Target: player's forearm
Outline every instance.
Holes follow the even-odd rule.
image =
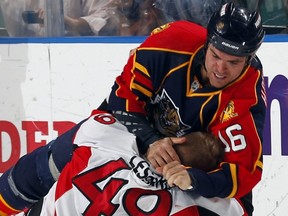
[[[74,135],[82,123],[80,123],[62,135],[56,138],[56,140],[52,141],[46,145],[38,148],[20,158],[18,162],[10,169],[5,172],[0,178],[0,211],[7,213],[12,215],[11,211],[19,212],[30,207],[40,199],[45,196],[54,183],[63,168],[70,160],[74,149],[73,140]]]
[[[223,163],[221,166],[221,168],[215,171],[208,173],[198,169],[188,169],[190,176],[194,178],[194,183],[192,180],[192,185],[194,188],[194,192],[202,196],[207,197],[218,197],[222,198],[235,197],[242,197],[252,191],[253,187],[261,180],[261,175],[260,171],[256,171],[251,173],[242,167],[236,166],[235,164]]]
[[[144,115],[136,113],[130,113],[122,111],[113,111],[114,116],[123,124],[127,127],[128,131],[134,134],[137,138],[137,142],[139,150],[142,154],[146,153],[149,146],[151,144],[155,141],[164,138],[160,135],[151,127],[149,122]]]
[[[232,182],[229,180],[231,179],[229,175],[227,176],[223,171],[219,171],[212,174],[207,173],[204,171],[197,169],[191,168],[187,170],[190,175],[192,180],[193,193],[206,197],[222,197],[220,198],[228,197],[229,194],[232,189]]]
[[[13,211],[18,212],[30,207],[35,203],[48,192],[49,188],[53,185],[55,181],[53,177],[50,172],[48,164],[49,164],[48,160],[51,153],[50,150],[50,145],[46,145],[35,150],[29,154],[24,156],[10,169],[5,172],[0,178],[0,193],[2,202],[6,207],[0,205],[1,208],[0,211],[8,213]]]

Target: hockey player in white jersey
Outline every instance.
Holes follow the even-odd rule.
[[[243,215],[242,209],[238,202],[234,199],[206,198],[198,196],[192,192],[190,177],[184,165],[174,164],[179,167],[179,174],[181,177],[181,181],[176,181],[175,175],[170,175],[172,179],[166,179],[155,171],[144,158],[140,156],[137,148],[135,136],[127,131],[126,127],[119,123],[111,114],[97,111],[81,125],[75,135],[74,142],[77,146],[73,154],[71,161],[66,165],[57,181],[44,199],[41,216],[92,215],[184,215],[198,215],[196,204],[213,211],[220,215]],[[207,157],[209,167],[204,168],[213,170],[223,155],[222,150],[217,149],[213,158],[210,162]],[[184,143],[176,147],[177,152],[182,150],[181,156],[190,149]],[[193,163],[193,161],[187,162],[184,155],[181,159],[187,163]],[[199,139],[194,142],[203,144],[204,141]],[[188,142],[189,135],[186,138]]]

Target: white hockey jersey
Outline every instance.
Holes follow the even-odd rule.
[[[140,156],[137,148],[135,136],[127,131],[126,127],[119,123],[114,117],[107,113],[100,112],[93,115],[83,123],[75,135],[74,143],[78,146],[75,150],[71,161],[66,166],[62,172],[58,180],[44,199],[43,207],[41,212],[41,216],[75,216],[79,215],[90,216],[103,215],[107,216],[114,215],[118,216],[125,215],[155,215],[159,216],[174,215],[198,215],[195,205],[200,205],[215,212],[220,215],[229,215],[237,216],[243,214],[242,209],[238,202],[234,199],[225,199],[215,198],[209,199],[195,195],[191,192],[184,192],[175,187],[169,188],[165,179],[160,175],[153,171],[148,162]]]

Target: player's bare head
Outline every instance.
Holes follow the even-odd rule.
[[[253,56],[261,45],[263,41],[265,33],[262,26],[261,18],[260,14],[256,11],[252,12],[245,8],[238,6],[231,2],[225,4],[217,11],[212,15],[208,24],[207,29],[208,35],[206,47],[209,43],[221,51],[231,55],[240,56],[247,56],[249,60],[249,58]]]
[[[184,144],[174,145],[175,150],[177,153],[183,165],[188,166],[206,171],[210,171],[217,168],[219,164],[223,159],[224,155],[224,149],[223,145],[218,138],[211,134],[206,132],[193,132],[185,135],[186,140]]]

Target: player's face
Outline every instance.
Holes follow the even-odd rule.
[[[217,88],[221,88],[238,78],[246,64],[246,61],[247,57],[243,57],[235,56],[225,53],[217,49],[213,46],[209,44],[206,55],[205,64],[206,69],[207,71],[206,75],[211,85]]]

